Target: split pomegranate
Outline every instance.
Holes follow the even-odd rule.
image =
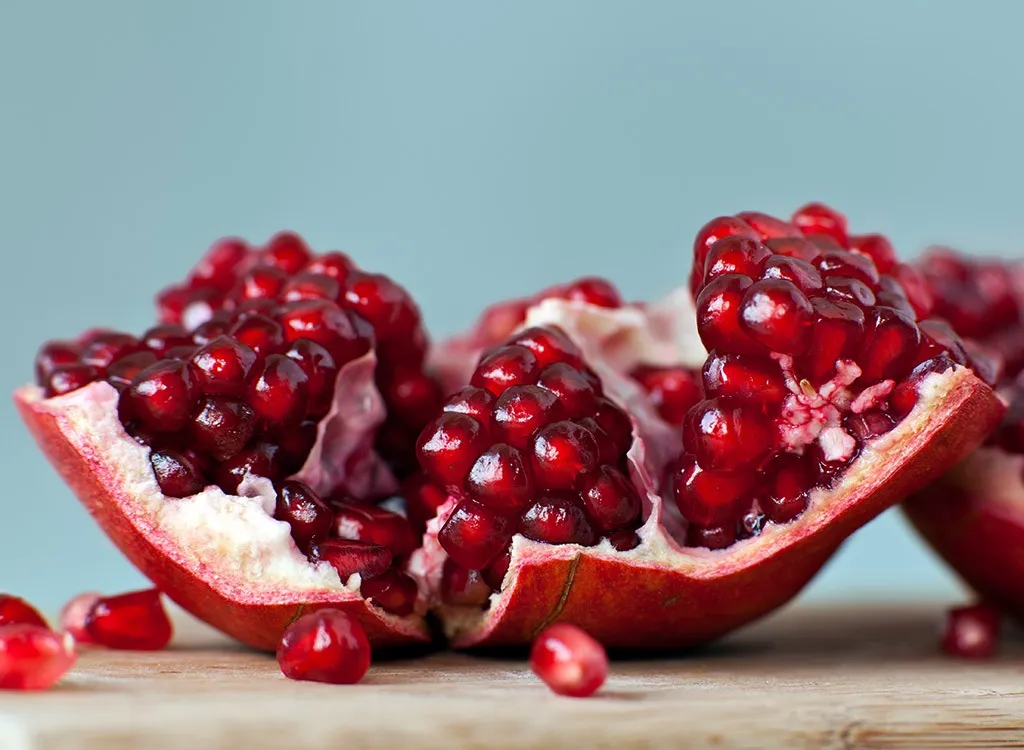
[[[53,632],[44,625],[21,623],[0,626],[0,689],[27,690],[45,690],[56,684],[72,666],[76,659],[74,640],[70,634]]]
[[[371,658],[371,648],[366,633],[356,620],[337,610],[325,609],[301,617],[286,629],[277,648],[277,657],[282,673],[289,679],[321,682],[335,684],[354,684],[359,682],[369,669]]]
[[[172,626],[160,600],[160,593],[155,588],[108,597],[100,597],[93,603],[86,616],[83,628],[88,642],[116,649],[151,651],[164,649],[169,643],[173,634]]]
[[[531,668],[555,694],[573,697],[588,697],[597,691],[607,679],[608,659],[603,647],[583,630],[570,624],[562,623],[547,627],[536,639],[531,650],[530,661]]]
[[[1001,616],[996,609],[985,604],[975,605],[951,609],[947,615],[942,641],[942,648],[948,654],[956,657],[974,659],[992,657],[998,647]]]
[[[36,608],[21,598],[7,594],[0,594],[0,627],[13,624],[24,624],[35,625],[46,628],[48,624]]]

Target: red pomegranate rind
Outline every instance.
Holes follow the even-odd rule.
[[[283,630],[300,614],[325,607],[339,608],[360,622],[373,642],[381,646],[428,640],[427,628],[419,617],[395,618],[376,608],[338,580],[336,574],[318,576],[311,572],[302,581],[294,582],[265,568],[271,557],[261,558],[258,543],[236,550],[243,558],[225,559],[220,537],[213,530],[206,539],[183,538],[169,531],[170,508],[187,508],[188,499],[170,501],[162,513],[147,505],[142,495],[157,493],[145,450],[125,434],[116,416],[117,391],[105,383],[97,383],[61,397],[46,400],[38,387],[27,387],[15,392],[16,407],[43,451],[101,527],[125,555],[152,583],[180,606],[211,625],[255,648],[274,651]],[[195,497],[210,497],[230,515],[269,529],[277,554],[295,554],[294,564],[315,571],[293,547],[287,525],[274,521],[267,506],[274,492],[266,486],[261,499],[226,496],[214,487]],[[191,525],[196,533],[206,528],[198,516]]]

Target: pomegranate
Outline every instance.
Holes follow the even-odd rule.
[[[363,678],[370,666],[371,648],[365,632],[357,621],[338,610],[324,609],[302,616],[285,630],[277,649],[277,658],[283,674],[290,679],[340,684],[355,684]]]
[[[387,277],[362,271],[342,252],[314,255],[299,236],[281,232],[260,248],[232,238],[215,243],[183,282],[158,294],[159,323],[140,336],[103,329],[91,329],[76,339],[43,344],[36,361],[36,383],[15,393],[16,406],[44,451],[104,529],[134,564],[177,604],[249,645],[273,650],[285,626],[303,611],[329,605],[352,612],[379,643],[426,640],[427,626],[413,611],[418,590],[402,571],[417,540],[408,520],[375,504],[394,494],[414,464],[414,439],[441,400],[440,386],[423,369],[427,343],[417,306],[405,290]],[[373,575],[385,575],[368,596],[359,592]],[[341,515],[361,517],[360,524],[338,522]]]
[[[998,646],[1001,623],[1001,616],[998,610],[983,603],[970,606],[951,609],[947,615],[942,641],[942,648],[949,655],[962,658],[975,659],[989,658],[994,655]]]
[[[461,383],[420,435],[417,454],[428,477],[449,495],[412,559],[456,647],[525,643],[553,622],[573,622],[604,645],[660,649],[706,642],[775,609],[798,592],[852,531],[936,476],[979,444],[1004,411],[998,397],[973,370],[980,358],[960,356],[959,338],[932,336],[900,278],[913,278],[878,235],[849,235],[842,215],[818,206],[800,226],[752,212],[714,221],[698,236],[695,262],[705,270],[696,283],[696,311],[679,291],[660,304],[602,307],[549,297],[527,309],[523,326],[495,343],[486,315],[480,329],[442,343],[432,358],[448,380]],[[680,394],[681,409],[673,409],[667,394]],[[710,353],[694,347],[693,327]],[[482,603],[481,584],[493,592]]]
[[[555,694],[573,697],[588,697],[598,690],[606,680],[608,667],[608,658],[602,645],[589,636],[586,632],[575,626],[567,623],[560,623],[547,628],[535,639],[530,656],[531,668]]]
[[[70,634],[53,632],[49,628],[37,624],[21,623],[0,626],[0,689],[31,690],[42,690],[50,688],[59,681],[75,662],[76,656],[74,640]]]

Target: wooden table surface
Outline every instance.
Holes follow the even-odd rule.
[[[173,649],[151,654],[90,650],[57,689],[43,694],[0,693],[0,746],[3,750],[210,747],[255,750],[259,748],[548,748],[772,747],[801,748],[969,748],[1024,747],[1024,638],[1009,636],[998,659],[974,664],[945,658],[936,652],[937,624],[943,605],[926,607],[841,606],[826,609],[795,606],[702,652],[657,659],[614,660],[608,682],[596,698],[579,700],[555,697],[532,676],[522,656],[497,658],[446,653],[377,662],[359,686],[332,686],[288,681],[280,675],[273,657],[240,649],[205,628],[183,619]]]

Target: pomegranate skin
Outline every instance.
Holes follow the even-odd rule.
[[[428,629],[420,617],[397,618],[386,614],[361,599],[358,592],[345,589],[276,589],[217,568],[214,561],[202,560],[188,550],[188,542],[163,531],[147,513],[119,473],[117,460],[101,451],[102,441],[97,435],[81,429],[82,415],[69,407],[67,399],[113,400],[117,395],[110,386],[100,383],[86,387],[94,390],[84,396],[71,394],[65,399],[44,399],[40,389],[28,385],[13,394],[16,407],[39,446],[91,515],[120,550],[155,586],[186,611],[247,645],[266,651],[274,651],[286,627],[300,615],[326,607],[338,609],[359,621],[373,644],[384,646],[428,641]]]

